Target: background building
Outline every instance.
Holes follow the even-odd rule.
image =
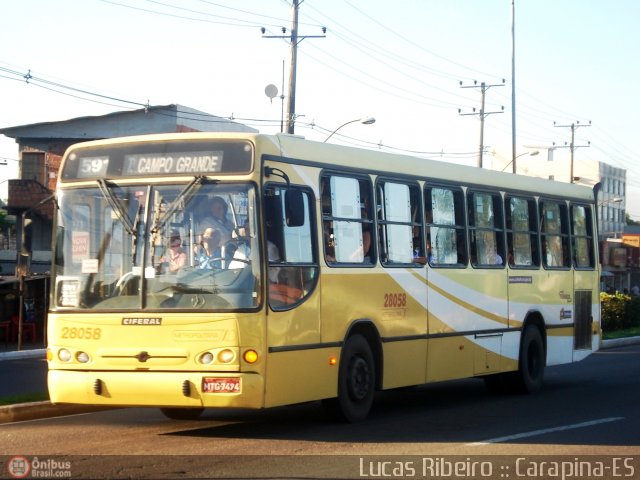
[[[107,115],[76,118],[64,121],[32,124],[0,129],[0,133],[17,140],[19,155],[19,179],[9,179],[7,205],[2,208],[10,214],[0,219],[0,322],[10,327],[5,332],[5,341],[17,341],[19,349],[22,338],[18,338],[19,324],[26,325],[32,330],[31,342],[44,341],[46,334],[45,314],[47,310],[48,294],[48,273],[52,261],[51,247],[54,206],[51,198],[56,186],[61,159],[68,146],[79,142],[123,136],[160,133],[208,131],[257,132],[245,125],[179,105],[151,106],[140,110],[112,113]],[[32,257],[18,255],[23,235],[29,241]],[[29,275],[17,277],[19,258],[22,272]],[[23,215],[29,224],[27,229],[23,223]]]
[[[30,270],[34,272],[46,272],[50,269],[53,208],[52,202],[39,203],[46,200],[55,189],[61,159],[68,146],[79,142],[123,136],[159,133],[206,131],[258,132],[248,126],[187,107],[174,105],[154,106],[137,110],[116,112],[101,116],[81,117],[63,121],[32,124],[0,129],[0,133],[17,141],[20,161],[19,178],[9,180],[7,212],[18,221],[13,230],[14,239],[0,242],[0,274],[14,273],[20,244],[23,230],[20,222],[23,213],[27,212],[31,220],[30,231],[32,256]],[[2,230],[11,231],[9,225]]]
[[[517,160],[518,173],[557,181],[570,182],[572,178],[574,183],[593,187],[600,182],[597,210],[598,220],[598,238],[600,246],[600,258],[603,272],[602,287],[605,290],[629,291],[634,283],[632,276],[634,253],[637,258],[637,248],[629,241],[622,240],[627,228],[626,221],[626,170],[612,166],[602,161],[594,160],[574,159],[572,168],[569,152],[563,148],[565,155],[560,155],[557,147],[537,148],[530,150],[538,154],[523,155]]]

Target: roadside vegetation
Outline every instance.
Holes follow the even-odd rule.
[[[621,293],[609,294],[604,292],[600,294],[601,304],[601,315],[602,327],[604,339],[611,339],[635,336],[640,336],[640,297]]]
[[[44,401],[49,400],[48,394],[44,393],[38,394],[25,394],[10,396],[6,396],[0,397],[0,406],[32,402]]]

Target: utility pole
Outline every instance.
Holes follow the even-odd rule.
[[[290,35],[286,35],[286,28],[282,28],[283,35],[264,35],[266,29],[262,27],[263,38],[277,38],[289,40],[290,46],[290,62],[289,81],[288,88],[289,90],[287,116],[287,133],[294,134],[295,118],[296,117],[295,110],[296,80],[297,64],[297,48],[299,43],[306,38],[326,38],[326,27],[322,27],[323,35],[312,36],[300,36],[298,33],[298,16],[299,6],[305,0],[292,0],[292,22],[290,31]]]
[[[461,88],[479,88],[481,92],[481,107],[478,113],[474,107],[472,113],[462,113],[461,109],[457,109],[460,116],[473,115],[479,115],[481,124],[480,125],[480,141],[478,159],[478,168],[483,168],[484,134],[484,121],[485,117],[491,114],[502,113],[504,112],[504,105],[501,111],[495,111],[489,112],[485,111],[485,101],[486,91],[490,88],[496,86],[504,86],[505,82],[503,78],[502,84],[487,84],[483,82],[478,85],[474,79],[474,85],[463,85],[462,80],[460,83]]]
[[[512,7],[511,11],[512,17],[512,63],[511,67],[512,73],[511,86],[512,112],[512,171],[515,175],[517,172],[516,161],[517,157],[516,152],[516,102],[515,79],[515,0],[512,0]]]
[[[570,149],[570,183],[574,183],[574,152],[576,148],[585,147],[591,146],[589,141],[587,145],[575,146],[575,130],[580,127],[591,127],[591,121],[587,124],[583,124],[581,125],[579,121],[574,122],[568,125],[557,125],[554,120],[554,127],[570,128],[571,132],[571,140],[568,146]],[[561,147],[555,147],[558,148],[563,148]]]

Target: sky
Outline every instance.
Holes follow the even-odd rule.
[[[320,142],[343,123],[371,116],[377,121],[369,126],[354,122],[343,126],[330,141],[476,166],[480,134],[479,110],[481,98],[479,84],[493,85],[486,90],[484,138],[484,167],[510,170],[512,131],[512,4],[515,12],[516,155],[525,155],[533,149],[559,146],[554,157],[558,162],[569,155],[570,128],[558,126],[579,122],[590,127],[575,129],[575,174],[579,176],[580,162],[599,160],[627,170],[626,210],[633,220],[640,220],[640,137],[635,117],[640,110],[638,47],[640,43],[640,2],[634,0],[396,0],[304,0],[299,7],[299,35],[306,37],[298,45],[295,133]],[[136,109],[146,105],[179,104],[247,124],[265,133],[279,132],[284,96],[288,96],[289,39],[263,37],[261,26],[268,36],[290,35],[291,3],[285,0],[23,0],[1,2],[0,18],[0,128]],[[15,141],[0,135],[0,198],[7,199],[7,179],[18,177],[18,150]],[[267,85],[276,85],[279,94],[271,100],[264,91]],[[543,154],[526,161],[544,161]]]

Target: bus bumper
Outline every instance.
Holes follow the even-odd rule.
[[[139,372],[49,370],[48,375],[49,396],[52,403],[88,404],[93,405],[118,406],[191,407],[263,408],[264,404],[264,383],[262,375],[245,373],[191,372],[155,372],[151,371]]]

